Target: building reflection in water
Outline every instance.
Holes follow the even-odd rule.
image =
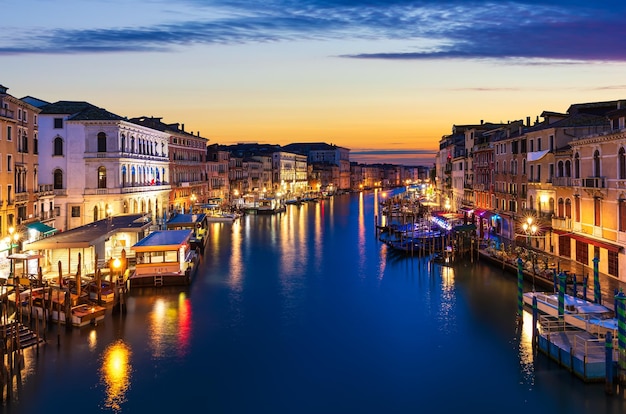
[[[121,410],[121,406],[126,400],[126,394],[129,389],[132,371],[131,362],[131,350],[123,341],[119,340],[106,347],[103,357],[101,371],[101,380],[105,387],[106,400],[103,406],[117,412]]]

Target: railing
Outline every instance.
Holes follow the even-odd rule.
[[[14,119],[15,118],[14,113],[14,111],[7,108],[0,108],[0,116],[2,117]]]
[[[587,177],[589,178],[579,179],[575,179],[575,186],[577,182],[579,186],[585,188],[606,188],[605,185],[605,177]]]
[[[572,178],[570,177],[554,177],[553,180],[553,186],[566,187],[571,187],[572,185]]]
[[[29,193],[25,192],[23,193],[16,193],[15,196],[15,202],[19,202],[17,203],[28,201],[29,197]]]

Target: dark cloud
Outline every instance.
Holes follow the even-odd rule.
[[[405,40],[407,45],[403,51],[388,50],[377,53],[352,53],[343,57],[366,59],[501,59],[581,61],[626,61],[626,48],[622,47],[626,34],[626,26],[621,22],[626,10],[626,2],[608,1],[599,2],[526,0],[517,2],[375,0],[366,2],[353,0],[320,0],[315,2],[295,0],[270,0],[265,2],[232,0],[221,1],[187,0],[185,4],[194,8],[194,21],[166,22],[148,27],[103,27],[84,30],[61,27],[44,31],[39,28],[21,28],[13,32],[5,31],[0,42],[0,54],[88,53],[166,51],[190,45],[294,41],[303,39],[332,40],[343,39],[366,40]],[[224,12],[215,18],[216,7]]]

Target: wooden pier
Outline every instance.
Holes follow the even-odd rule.
[[[537,349],[581,379],[586,382],[603,382],[607,381],[606,348],[606,340],[590,333],[565,323],[562,318],[541,315],[539,319],[536,340]],[[617,338],[614,338],[613,355],[613,367],[612,372],[617,373],[617,360],[618,356],[617,347]]]

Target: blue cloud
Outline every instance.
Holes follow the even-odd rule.
[[[320,0],[315,2],[295,0],[270,0],[265,2],[228,0],[219,1],[187,0],[184,4],[188,15],[195,16],[190,21],[165,21],[151,25],[127,27],[112,26],[87,29],[57,27],[45,31],[35,27],[22,27],[4,32],[0,42],[0,54],[147,52],[164,52],[196,44],[233,44],[259,42],[297,41],[302,39],[333,40],[341,39],[368,40],[405,40],[414,50],[382,50],[377,53],[360,53],[356,51],[343,57],[366,59],[543,59],[569,61],[626,61],[626,48],[622,47],[626,34],[626,26],[621,22],[626,10],[626,2],[608,1],[600,2],[527,0],[515,2],[477,1],[446,1],[374,0],[366,2],[354,0]],[[163,7],[176,8],[170,1]]]

